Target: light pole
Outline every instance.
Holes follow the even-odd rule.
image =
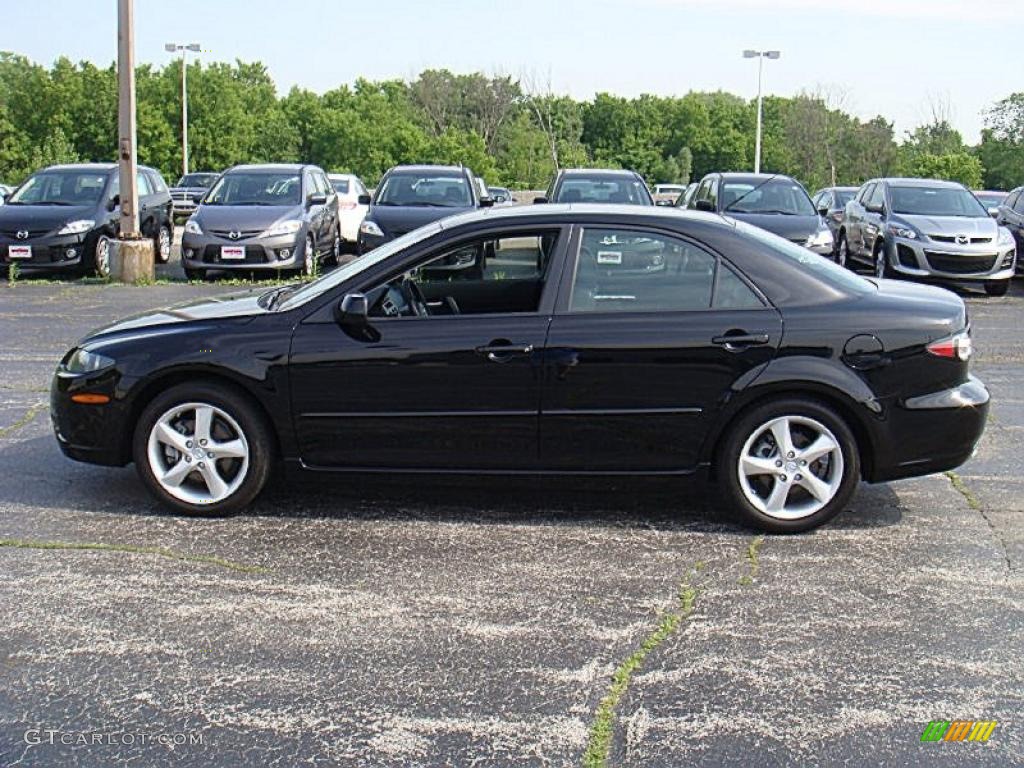
[[[187,134],[188,126],[187,74],[187,52],[199,53],[202,47],[197,43],[186,44],[166,43],[165,50],[170,53],[181,52],[182,57],[182,150],[183,154],[182,163],[182,175],[187,175],[189,171],[188,152],[188,138]]]
[[[755,157],[754,173],[759,173],[760,169],[762,134],[762,82],[763,64],[764,58],[775,60],[780,58],[781,54],[779,50],[760,51],[748,49],[743,52],[744,58],[758,58],[759,62],[758,69],[757,125],[756,130]]]

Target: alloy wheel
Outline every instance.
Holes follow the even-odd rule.
[[[245,480],[249,468],[250,448],[246,436],[236,420],[221,408],[204,402],[189,402],[172,407],[162,414],[153,425],[148,439],[147,456],[153,476],[165,492],[186,503],[200,505],[221,502],[236,492]]]
[[[318,257],[316,251],[314,238],[310,234],[306,240],[305,249],[303,269],[306,276],[313,276],[316,270],[316,261]]]
[[[163,226],[159,229],[158,242],[158,255],[160,263],[165,263],[169,261],[171,252],[171,235],[170,231],[167,227]]]
[[[841,236],[839,242],[837,253],[837,263],[839,266],[848,267],[849,257],[848,242],[845,236]]]
[[[884,248],[877,248],[875,254],[874,267],[875,277],[881,279],[887,277],[887,268],[886,257]]]
[[[844,463],[841,445],[832,432],[820,422],[807,416],[790,415],[773,418],[754,430],[743,445],[738,462],[738,474],[741,490],[747,501],[763,514],[782,520],[796,520],[814,515],[836,497],[843,479]]]
[[[101,235],[98,239],[95,246],[95,271],[98,276],[103,277],[109,276],[110,272],[110,252],[111,242],[110,238],[105,235]]]

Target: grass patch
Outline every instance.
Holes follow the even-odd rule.
[[[746,552],[746,558],[749,565],[748,572],[739,578],[738,583],[743,586],[747,586],[753,583],[757,575],[759,568],[759,551],[764,541],[765,537],[763,534],[756,537],[748,546]]]
[[[244,573],[267,573],[268,569],[261,567],[242,564],[212,556],[202,555],[192,555],[162,548],[141,546],[86,542],[39,541],[16,539],[0,539],[0,547],[48,550],[83,550],[152,555],[179,561],[209,564]]]
[[[583,757],[583,765],[587,768],[602,768],[607,765],[615,728],[616,710],[627,690],[632,677],[641,666],[648,655],[674,633],[680,625],[692,612],[697,593],[696,589],[684,582],[679,589],[676,608],[663,616],[655,629],[614,671],[609,689],[598,705],[591,727],[587,747]]]
[[[975,511],[982,511],[982,504],[955,471],[948,471],[944,473],[951,483],[954,489],[958,491],[965,499],[969,507]]]

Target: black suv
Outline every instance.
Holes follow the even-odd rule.
[[[49,166],[33,174],[14,191],[0,209],[0,269],[6,271],[13,263],[26,270],[43,270],[103,276],[109,275],[111,245],[119,233],[119,175],[116,163]],[[154,240],[156,262],[165,263],[169,260],[173,235],[171,195],[159,171],[139,165],[137,179],[141,233]]]
[[[999,207],[996,218],[997,223],[1010,231],[1014,238],[1018,254],[1024,251],[1024,187],[1017,187],[1008,194]],[[1019,258],[1016,266],[1019,273],[1024,269],[1024,265]]]
[[[193,172],[182,176],[174,187],[169,190],[172,198],[174,216],[184,218],[195,212],[201,199],[220,175],[215,172]]]
[[[534,203],[586,203],[629,204],[647,206],[654,206],[654,200],[643,178],[636,171],[603,169],[563,169],[557,173],[549,186],[545,197],[534,198]]]
[[[393,239],[441,218],[478,208],[493,205],[492,199],[480,197],[475,174],[469,169],[461,166],[410,165],[392,167],[377,185],[374,195],[360,195],[358,204],[370,206],[359,230],[358,251],[363,254]]]

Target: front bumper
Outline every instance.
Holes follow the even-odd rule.
[[[273,237],[255,237],[237,240],[232,240],[207,234],[198,235],[187,233],[183,235],[181,248],[183,266],[190,269],[245,270],[283,270],[300,268],[304,261],[304,230],[298,233]],[[222,247],[243,247],[245,251],[244,259],[222,259]]]
[[[86,239],[89,233],[74,235],[53,235],[24,240],[17,240],[0,236],[0,266],[7,268],[12,264],[18,264],[20,268],[56,270],[76,268],[82,264],[86,253]],[[31,259],[11,258],[9,248],[13,246],[31,246]]]
[[[58,369],[51,382],[50,405],[51,421],[59,447],[64,454],[74,460],[110,466],[123,466],[130,461],[127,425],[128,406],[118,395],[119,372],[113,368],[91,374],[73,375]],[[75,403],[71,399],[72,395],[81,392],[104,394],[111,398],[109,403],[100,405]]]
[[[886,257],[891,268],[895,273],[909,277],[932,278],[953,281],[981,281],[1002,280],[1012,278],[1016,270],[1016,249],[1014,245],[999,245],[995,243],[961,246],[927,239],[911,239],[894,237],[886,242]]]
[[[984,430],[990,403],[989,392],[981,380],[971,375],[965,383],[946,390],[906,399],[892,405],[879,425],[868,481],[881,482],[951,470],[966,462],[973,454]]]

